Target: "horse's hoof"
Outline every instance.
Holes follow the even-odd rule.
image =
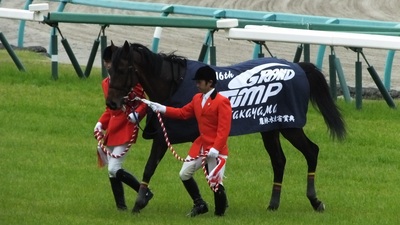
[[[132,210],[132,213],[139,213],[140,211],[141,210],[146,207],[149,201],[153,198],[153,194],[148,187],[144,188],[141,187],[139,190],[137,198],[135,202],[135,204]]]
[[[279,206],[273,206],[271,205],[267,207],[267,210],[270,211],[277,211]]]
[[[148,202],[146,202],[146,200],[138,198],[136,201],[134,206],[132,210],[132,213],[140,213],[140,209],[141,210],[146,207],[146,206]]]
[[[132,213],[135,214],[140,213],[140,208],[136,206],[136,203],[132,210]]]
[[[309,198],[311,204],[313,208],[316,212],[324,212],[325,208],[325,207],[324,203],[315,197],[316,198]]]
[[[319,206],[313,209],[317,212],[324,212],[325,211],[325,207],[324,203],[320,202]]]
[[[139,213],[141,209],[145,208],[145,207],[147,204],[144,199],[142,199],[138,197],[132,210],[132,213]]]

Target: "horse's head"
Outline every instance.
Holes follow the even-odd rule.
[[[123,107],[125,97],[128,95],[131,90],[138,82],[137,70],[134,64],[134,54],[129,42],[125,41],[124,45],[120,48],[115,48],[112,54],[112,65],[109,70],[110,80],[108,93],[106,101],[106,105],[111,109],[119,109]]]
[[[146,47],[137,43],[130,44],[126,40],[124,44],[121,48],[117,48],[112,55],[112,65],[109,71],[110,79],[108,94],[106,101],[107,106],[112,109],[118,109],[122,107],[124,102],[124,98],[136,84],[140,83],[146,93],[147,97],[152,101],[161,102],[165,101],[174,92],[181,81],[182,80],[186,70],[186,58],[172,54],[167,55],[162,53],[154,53]]]

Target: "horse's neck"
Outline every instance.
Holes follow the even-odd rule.
[[[163,64],[170,69],[170,73],[166,75],[169,76],[166,78],[172,82],[175,86],[173,88],[172,86],[173,92],[176,91],[177,87],[182,81],[185,75],[186,71],[186,66],[181,63],[175,62],[167,62],[165,60]]]
[[[164,60],[162,64],[159,69],[153,67],[153,74],[148,74],[142,75],[143,79],[140,81],[150,100],[162,103],[165,102],[174,94],[178,87],[185,74],[185,67],[181,64]]]

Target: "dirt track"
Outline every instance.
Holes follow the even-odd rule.
[[[258,10],[274,12],[291,13],[332,17],[392,21],[399,21],[397,12],[400,7],[400,1],[394,0],[383,0],[379,1],[367,0],[333,0],[329,1],[323,0],[255,0],[251,1],[245,0],[228,0],[222,1],[210,0],[194,1],[184,0],[168,1],[157,0],[159,1],[142,1],[146,2],[155,2],[171,4],[190,5],[229,9]],[[175,51],[175,53],[193,59],[197,59],[205,34],[205,30],[164,28],[159,50],[166,53]],[[100,30],[100,26],[94,25],[60,24],[60,28],[63,35],[69,42],[80,64],[85,65],[93,43]],[[227,40],[223,31],[215,33],[215,43],[217,47],[217,65],[227,65],[243,61],[252,58],[253,45],[247,41]],[[146,27],[110,26],[106,31],[109,40],[113,40],[115,44],[120,45],[126,40],[130,42],[137,42],[149,46],[151,45],[154,28]],[[26,22],[24,46],[42,46],[48,49],[50,34],[50,26],[33,22]],[[356,53],[341,47],[336,47],[335,51],[342,64],[348,85],[354,87],[354,63],[356,59]],[[387,50],[363,49],[370,64],[374,66],[379,75],[383,76]],[[267,44],[273,55],[282,58],[292,60],[297,46],[293,44],[271,42]],[[6,19],[0,19],[0,30],[12,45],[16,45],[19,25],[19,21]],[[81,6],[76,6],[69,4],[64,11],[73,12],[112,13],[126,13],[138,15],[143,13],[121,11]],[[392,73],[392,89],[400,90],[400,67],[397,63],[399,56],[395,55]],[[0,7],[21,9],[26,1],[2,0]],[[375,87],[366,69],[367,65],[363,61],[363,86],[368,87]],[[70,62],[61,44],[59,44],[59,61],[68,63]],[[315,56],[317,52],[317,46],[311,46],[311,60],[315,61]],[[323,70],[328,73],[327,59],[329,52],[327,50]],[[51,11],[55,11],[59,3],[50,3]],[[96,66],[100,66],[99,53],[96,62]]]

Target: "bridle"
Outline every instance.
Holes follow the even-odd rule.
[[[127,70],[122,73],[126,76],[125,79],[124,84],[129,84],[129,86],[125,87],[111,87],[119,91],[124,91],[124,93],[126,93],[128,89],[132,88],[135,84],[133,83],[140,83],[144,88],[146,85],[146,92],[147,96],[156,96],[156,92],[149,83],[150,82],[143,78],[142,70],[137,67],[134,62],[135,62],[134,57],[135,52],[136,50],[137,54],[143,54],[137,49],[136,49],[134,45],[129,46],[129,51],[127,61],[128,66]],[[136,78],[136,81],[131,79]],[[144,59],[144,56],[140,57]],[[117,65],[113,65],[114,68]]]

